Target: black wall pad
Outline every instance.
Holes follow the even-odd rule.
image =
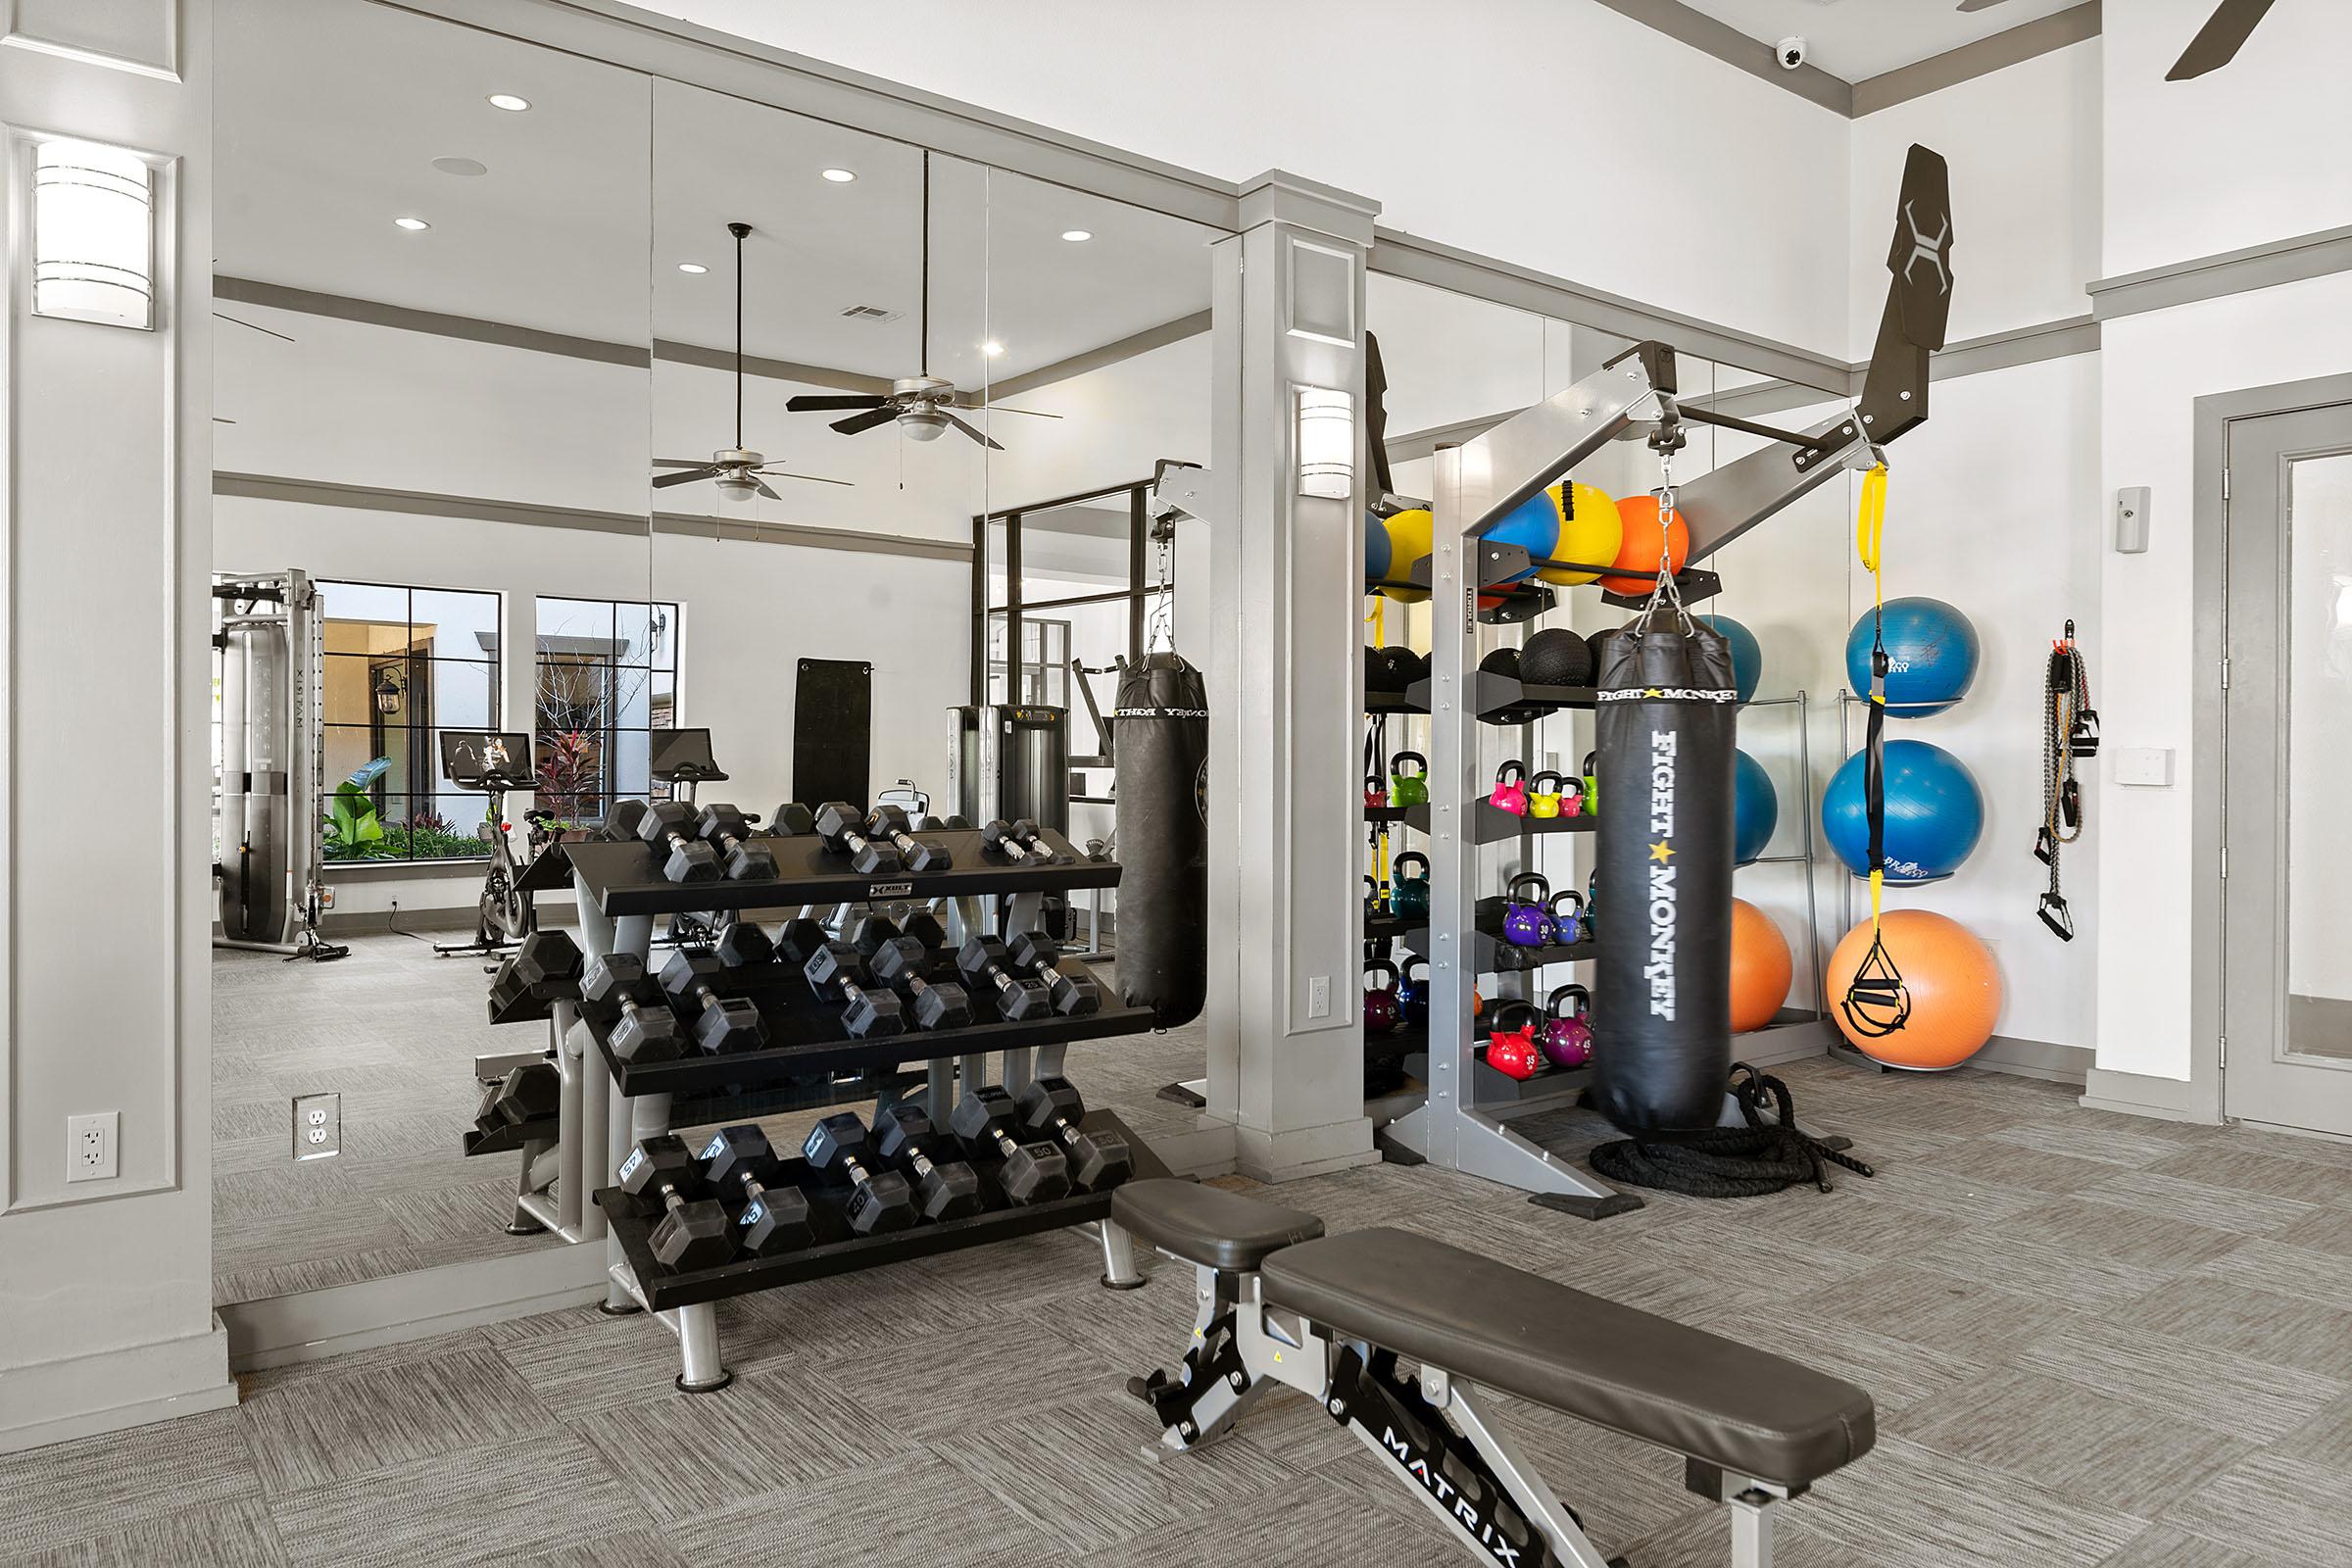
[[[813,809],[828,800],[842,800],[865,808],[870,803],[871,664],[865,662],[805,658],[799,659],[794,712],[793,799]]]

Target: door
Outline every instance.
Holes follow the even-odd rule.
[[[2344,797],[2352,772],[2352,403],[2232,420],[2228,436],[2225,726],[2223,1029],[2228,1115],[2352,1136],[2352,813]]]

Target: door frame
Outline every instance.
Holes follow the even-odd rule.
[[[2338,374],[2199,396],[2194,400],[2192,570],[2193,594],[2192,665],[2192,735],[2189,777],[2191,808],[2190,1077],[2180,1110],[2193,1120],[2218,1122],[2228,1118],[2222,1029],[2226,981],[2223,968],[2223,839],[2221,803],[2227,789],[2223,736],[2225,693],[2222,683],[2227,605],[2227,479],[2230,427],[2232,421],[2352,402],[2352,374]]]

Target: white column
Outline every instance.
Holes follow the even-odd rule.
[[[1372,1160],[1371,1126],[1363,1111],[1359,959],[1361,907],[1355,865],[1361,819],[1360,521],[1363,512],[1362,324],[1365,264],[1376,204],[1286,173],[1270,172],[1245,184],[1241,232],[1216,245],[1213,445],[1223,517],[1211,551],[1210,955],[1208,1117],[1235,1125],[1238,1168],[1260,1179],[1281,1180]],[[1357,436],[1356,483],[1345,499],[1301,495],[1296,414],[1299,387],[1343,390],[1354,403]]]

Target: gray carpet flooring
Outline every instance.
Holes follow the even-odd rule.
[[[575,1309],[248,1377],[237,1409],[0,1459],[0,1561],[134,1564],[813,1563],[915,1560],[957,1568],[1345,1563],[1356,1568],[1460,1560],[1413,1496],[1306,1400],[1274,1394],[1225,1446],[1156,1467],[1136,1457],[1152,1427],[1121,1382],[1182,1350],[1189,1282],[1164,1266],[1140,1293],[1102,1292],[1087,1239],[1056,1234],[722,1302],[731,1389],[709,1396],[674,1393],[675,1342],[657,1324]],[[1397,1224],[1798,1357],[1869,1388],[1881,1411],[1878,1450],[1783,1511],[1783,1568],[2309,1568],[2352,1559],[2352,1147],[2240,1129],[2197,1129],[2082,1110],[2065,1088],[1991,1073],[1883,1076],[1821,1058],[1784,1068],[1809,1126],[1849,1134],[1880,1176],[1730,1204],[1651,1195],[1642,1211],[1589,1226],[1460,1175],[1380,1164],[1287,1185],[1277,1195],[1342,1227]],[[1503,1415],[1603,1546],[1644,1568],[1696,1568],[1727,1560],[1723,1516],[1683,1492],[1673,1457],[1521,1405]],[[471,1108],[407,1077],[380,1040],[360,1127],[381,1158],[340,1167],[384,1206],[366,1221],[370,1255],[501,1246],[454,1200],[425,1217],[426,1167],[463,1180],[448,1127]],[[365,947],[335,988],[309,974],[263,1002],[223,971],[222,1005],[248,1007],[247,1103],[277,1099],[318,1069],[354,1070],[333,1051],[386,973],[412,973],[416,956]],[[283,1277],[346,1266],[279,1201],[283,1126],[252,1129],[244,1170],[224,1160],[224,1191],[274,1231],[264,1249],[224,1216],[223,1239]],[[1174,1037],[1091,1049],[1072,1073],[1149,1131],[1182,1123],[1150,1090],[1198,1066],[1198,1044]],[[400,1049],[460,1078],[480,1028],[456,1002]],[[1520,1124],[1573,1157],[1601,1134],[1583,1113],[1557,1112]]]

